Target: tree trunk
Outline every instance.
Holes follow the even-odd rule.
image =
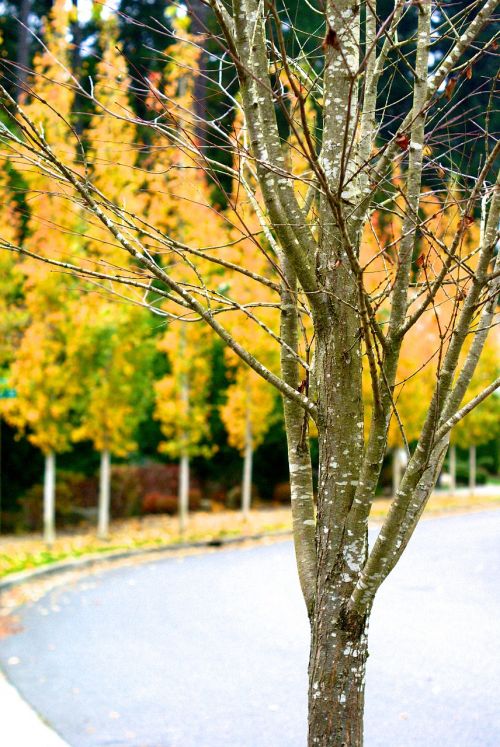
[[[454,494],[456,490],[456,446],[452,444],[449,449],[449,466],[450,484],[449,486],[450,490],[450,494]]]
[[[46,544],[51,545],[55,539],[55,455],[52,451],[45,455],[44,487],[43,502],[43,534]]]
[[[252,479],[253,455],[253,447],[252,430],[250,414],[250,402],[247,402],[246,423],[245,446],[243,469],[242,490],[242,514],[244,519],[248,518],[251,505]]]
[[[393,449],[392,460],[392,469],[393,491],[393,495],[396,495],[400,485],[401,479],[402,465],[400,455],[400,449],[397,447]]]
[[[317,606],[312,622],[311,650],[309,669],[309,747],[361,747],[363,743],[363,723],[365,674],[367,655],[367,618],[343,616],[341,606],[335,617],[331,618],[331,604]],[[339,600],[345,591],[340,580],[335,594]]]
[[[179,472],[178,504],[179,522],[179,531],[182,536],[186,529],[188,521],[189,501],[189,433],[186,428],[181,434],[181,442]],[[180,396],[187,423],[189,419],[190,403],[190,384],[187,371],[184,369],[181,374],[180,381]],[[187,332],[184,324],[181,328],[179,350],[179,354],[183,359],[186,354],[186,338]]]
[[[309,617],[313,612],[316,576],[315,517],[312,467],[309,443],[309,418],[297,404],[287,397],[283,397],[283,404],[289,468],[294,545],[300,584]],[[282,346],[280,353],[282,374],[284,379],[293,389],[297,389],[301,379],[296,359],[289,350],[298,351],[298,336],[297,277],[286,255],[281,255],[280,260],[284,279],[281,290],[281,309],[280,330],[282,338],[288,345],[288,349]]]
[[[189,457],[185,452],[180,459],[179,484],[179,523],[180,533],[184,534],[188,522],[189,500]]]
[[[252,482],[253,449],[251,441],[245,447],[243,470],[242,493],[242,512],[243,518],[247,519],[249,515],[251,506]]]
[[[347,518],[352,507],[359,479],[363,442],[363,405],[361,395],[360,343],[351,303],[334,307],[334,318],[342,332],[334,345],[329,336],[337,325],[333,323],[317,336],[315,372],[320,410],[318,426],[319,455],[318,504],[316,532],[317,562],[316,593],[311,619],[311,647],[309,673],[309,747],[361,747],[363,739],[363,715],[365,666],[367,654],[367,618],[345,611],[367,553],[367,537],[366,524],[362,523],[348,527]],[[349,287],[347,276],[344,287]]]
[[[98,538],[107,540],[109,532],[110,493],[111,474],[110,469],[110,454],[109,450],[103,450],[101,453],[100,478],[98,517]]]
[[[469,491],[471,496],[473,496],[475,492],[476,482],[476,446],[469,446]]]

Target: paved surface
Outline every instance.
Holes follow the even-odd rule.
[[[68,747],[67,743],[60,738],[54,731],[49,728],[35,712],[20,696],[16,689],[8,683],[0,672],[0,743],[5,747]]]
[[[56,590],[20,613],[24,631],[0,642],[0,663],[21,693],[73,747],[305,747],[307,627],[295,573],[291,543],[280,543],[262,547],[225,551],[211,555],[157,561],[150,564],[110,571]],[[497,706],[500,689],[498,621],[500,617],[499,550],[500,511],[422,521],[400,564],[380,591],[371,624],[367,690],[366,747],[499,747],[500,719]],[[2,737],[0,719],[0,741],[3,747],[15,745]]]

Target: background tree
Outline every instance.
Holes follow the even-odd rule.
[[[188,149],[179,144],[178,139],[186,130],[195,139],[194,89],[200,52],[189,29],[189,20],[182,17],[172,20],[176,41],[167,50],[163,84],[161,88],[156,87],[154,78],[146,103],[156,115],[164,116],[165,100],[172,101],[168,114],[174,128],[173,137],[166,138],[161,132],[152,138],[149,156],[146,161],[147,177],[145,186],[147,218],[152,244],[161,257],[162,265],[175,273],[187,285],[197,284],[202,273],[214,273],[209,263],[201,265],[183,261],[182,255],[162,246],[164,232],[186,245],[196,244],[202,231],[215,246],[223,246],[228,240],[217,212],[212,206],[204,169]],[[166,318],[171,320],[159,346],[168,356],[170,373],[156,384],[156,414],[167,440],[160,445],[160,451],[180,460],[179,495],[179,512],[181,532],[186,528],[189,499],[189,459],[195,455],[210,454],[213,449],[207,442],[209,435],[210,404],[208,400],[211,373],[210,366],[213,338],[199,323],[199,316],[187,313],[184,325],[175,324],[176,308],[172,314],[172,303],[168,301],[162,305]]]
[[[8,378],[18,395],[5,405],[5,417],[20,433],[27,432],[31,443],[41,449],[45,457],[44,498],[44,538],[49,543],[53,541],[55,533],[55,455],[70,449],[71,427],[70,413],[80,389],[77,380],[71,380],[67,371],[67,344],[70,337],[72,305],[77,297],[75,278],[60,273],[28,257],[19,268],[25,277],[24,288],[25,304],[28,321]],[[65,0],[56,0],[45,25],[45,48],[34,57],[34,74],[27,82],[31,96],[26,106],[27,116],[36,120],[39,127],[60,156],[73,166],[76,145],[69,137],[73,95],[68,85],[70,74],[65,66],[69,61],[67,41],[69,14]],[[25,200],[29,207],[26,245],[35,253],[48,258],[54,250],[75,258],[79,248],[77,229],[81,221],[79,208],[71,202],[72,189],[61,183],[54,186],[51,176],[32,168],[33,153],[19,145],[10,152],[12,163],[20,172],[27,187]],[[4,231],[3,240],[11,241]],[[22,128],[22,119],[15,124]]]
[[[80,422],[74,433],[75,440],[90,440],[101,455],[98,525],[98,534],[102,539],[108,536],[111,479],[110,462],[111,455],[123,457],[135,449],[135,433],[148,405],[148,396],[143,393],[150,388],[147,369],[151,359],[151,345],[147,337],[150,330],[141,308],[111,304],[105,292],[124,294],[123,290],[107,283],[103,291],[84,296],[80,307],[75,313],[75,348],[71,353],[76,376],[79,371],[86,388],[86,396],[79,402]],[[108,200],[120,205],[125,215],[142,208],[140,189],[141,173],[134,170],[137,160],[137,128],[125,118],[131,112],[128,96],[130,84],[126,62],[118,44],[118,25],[114,14],[100,21],[100,44],[102,55],[96,67],[95,88],[100,105],[93,114],[85,132],[94,186]],[[114,267],[121,261],[119,245],[109,240],[107,229],[90,216],[85,247],[90,266],[95,268]],[[132,273],[134,263],[131,257],[126,270]],[[133,338],[126,336],[129,328],[137,330]]]
[[[241,191],[239,181],[235,179],[227,210],[227,219],[231,224],[230,237],[234,240],[225,253],[225,258],[237,267],[245,267],[260,276],[270,275],[269,286],[264,288],[253,278],[235,271],[225,273],[226,282],[218,287],[222,299],[229,292],[248,313],[234,313],[227,318],[227,329],[238,343],[249,350],[273,370],[277,370],[278,362],[269,331],[278,339],[279,319],[272,288],[276,272],[269,264],[267,257],[268,247],[263,251],[259,242],[254,237],[259,236],[262,230],[251,203],[245,192]],[[247,366],[229,347],[225,352],[231,383],[226,392],[226,400],[220,409],[221,417],[227,432],[229,444],[238,450],[243,456],[243,468],[241,488],[241,505],[243,516],[247,518],[251,507],[253,460],[254,450],[261,444],[275,417],[275,398],[269,384]],[[233,126],[235,134],[243,144],[248,136],[239,109]],[[238,158],[234,165],[237,173],[242,173],[244,166],[244,158]],[[256,184],[253,197],[254,204],[261,205],[262,199]],[[262,308],[252,309],[252,304],[256,297],[260,297]]]
[[[75,378],[80,381],[83,391],[76,405],[78,423],[72,434],[74,441],[89,440],[100,454],[100,474],[98,516],[98,534],[100,538],[107,538],[109,530],[111,487],[111,456],[125,457],[137,449],[136,436],[138,428],[147,411],[151,396],[151,362],[154,346],[149,320],[142,309],[120,305],[91,297],[75,311],[73,318],[73,334],[71,339],[67,365],[72,371]],[[134,328],[134,337],[129,336],[127,331]]]
[[[228,434],[229,444],[238,450],[243,456],[243,469],[241,491],[241,508],[244,517],[248,517],[251,506],[253,454],[255,449],[261,444],[265,435],[273,422],[273,415],[275,408],[275,400],[272,389],[254,372],[243,366],[238,366],[236,372],[233,383],[227,389],[227,400],[221,408],[221,417]]]
[[[0,255],[0,377],[5,378],[8,373],[8,368],[13,358],[26,322],[26,316],[23,299],[23,277],[20,267],[19,257],[3,251]],[[14,243],[19,239],[21,228],[21,217],[17,206],[14,201],[9,176],[9,169],[4,167],[0,173],[0,223],[3,227],[2,231],[7,240]]]
[[[118,204],[126,215],[142,208],[140,190],[142,178],[139,170],[135,171],[138,158],[139,146],[137,128],[133,122],[128,121],[131,111],[129,96],[130,81],[126,61],[118,43],[118,29],[116,17],[112,15],[100,22],[100,36],[101,57],[96,67],[95,84],[96,97],[99,103],[94,112],[85,131],[93,185],[103,198],[103,209],[106,210],[106,201]],[[95,260],[95,267],[112,266],[121,260],[121,248],[118,242],[109,239],[109,231],[91,213],[87,213],[89,220],[87,232],[86,252],[89,258]],[[134,261],[130,256],[127,267],[133,269]]]
[[[81,394],[80,381],[72,375],[71,368],[68,364],[67,352],[71,329],[62,313],[59,318],[53,311],[49,322],[32,321],[25,333],[10,372],[9,383],[16,391],[16,397],[5,401],[3,411],[7,422],[14,426],[20,434],[26,433],[31,443],[43,452],[45,459],[44,490],[44,539],[49,545],[55,540],[55,481],[56,455],[70,450],[73,426],[71,415],[76,401]]]
[[[183,325],[171,328],[163,337],[159,346],[168,356],[171,372],[155,384],[156,401],[155,416],[161,423],[161,428],[166,440],[160,443],[160,451],[170,457],[179,459],[179,517],[181,534],[185,531],[188,519],[190,481],[189,477],[190,459],[194,456],[209,455],[213,448],[208,444],[210,435],[209,420],[211,407],[208,398],[210,380],[211,338],[200,325],[192,325],[187,328]]]
[[[497,394],[476,408],[454,427],[451,438],[453,444],[469,450],[469,490],[473,495],[476,485],[476,447],[500,436],[500,400]],[[481,360],[470,387],[470,394],[474,396],[484,389],[485,385],[500,374],[500,368],[498,360],[499,342],[498,334],[493,334],[485,346]]]

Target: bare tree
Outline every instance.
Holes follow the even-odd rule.
[[[495,168],[499,150],[491,126],[491,81],[480,80],[482,111],[475,111],[477,159],[460,158],[464,137],[456,104],[460,89],[480,60],[495,58],[495,38],[485,32],[496,8],[495,0],[477,1],[461,7],[424,0],[396,1],[392,10],[382,12],[376,2],[347,0],[314,5],[307,0],[298,3],[299,12],[317,21],[314,33],[295,28],[285,6],[254,0],[206,0],[219,25],[220,91],[229,105],[222,117],[204,122],[203,133],[232,154],[232,165],[201,148],[196,114],[144,83],[144,96],[154,94],[160,108],[149,121],[138,121],[131,112],[113,113],[149,128],[152,136],[180,149],[191,168],[203,169],[222,191],[228,179],[237,181],[260,221],[261,233],[249,232],[242,215],[238,231],[269,257],[270,273],[265,276],[228,260],[224,247],[194,246],[164,234],[141,215],[132,215],[94,188],[86,167],[63,162],[35,121],[2,89],[2,108],[14,124],[1,132],[11,160],[42,172],[90,219],[107,227],[111,241],[133,257],[137,271],[46,256],[43,260],[99,284],[116,294],[120,283],[137,292],[135,300],[170,320],[207,324],[237,355],[283,395],[290,473],[294,538],[298,571],[311,628],[309,676],[309,745],[360,747],[363,740],[363,706],[368,623],[375,594],[404,551],[437,480],[448,446],[451,427],[499,386],[498,378],[464,406],[463,402],[493,322],[500,277],[497,247],[500,199]],[[373,547],[368,546],[367,525],[385,454],[389,420],[397,417],[398,362],[404,341],[432,315],[435,319],[435,386],[419,438],[411,449],[402,480]],[[238,313],[259,327],[259,286],[273,289],[280,315],[280,334],[266,327],[271,342],[281,348],[281,376],[266,368],[224,325],[224,314]],[[255,281],[255,303],[242,304],[209,275],[209,265],[245,274]],[[377,209],[401,226],[400,235],[368,257],[362,241]],[[454,232],[436,232],[436,210],[430,219],[424,208],[430,195],[441,204],[437,215],[446,221],[451,207],[460,215]],[[316,506],[307,429],[312,418],[319,437],[319,474]],[[362,370],[368,371],[371,384],[369,427],[365,428]],[[481,223],[480,239],[471,248],[465,240],[473,222]],[[102,105],[68,72],[67,85]],[[233,119],[241,106],[244,122],[243,134],[234,134]],[[33,257],[28,248],[1,241],[3,248]],[[390,96],[399,76],[406,82],[399,99]],[[298,173],[292,165],[296,156],[308,165]],[[185,44],[196,47],[197,39],[185,34]],[[235,73],[229,86],[227,68]],[[192,269],[189,283],[184,268]]]

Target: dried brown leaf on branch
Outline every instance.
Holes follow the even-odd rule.
[[[338,51],[341,49],[341,48],[337,33],[333,28],[329,27],[327,31],[324,39],[322,45],[323,50],[326,52],[329,47]]]

